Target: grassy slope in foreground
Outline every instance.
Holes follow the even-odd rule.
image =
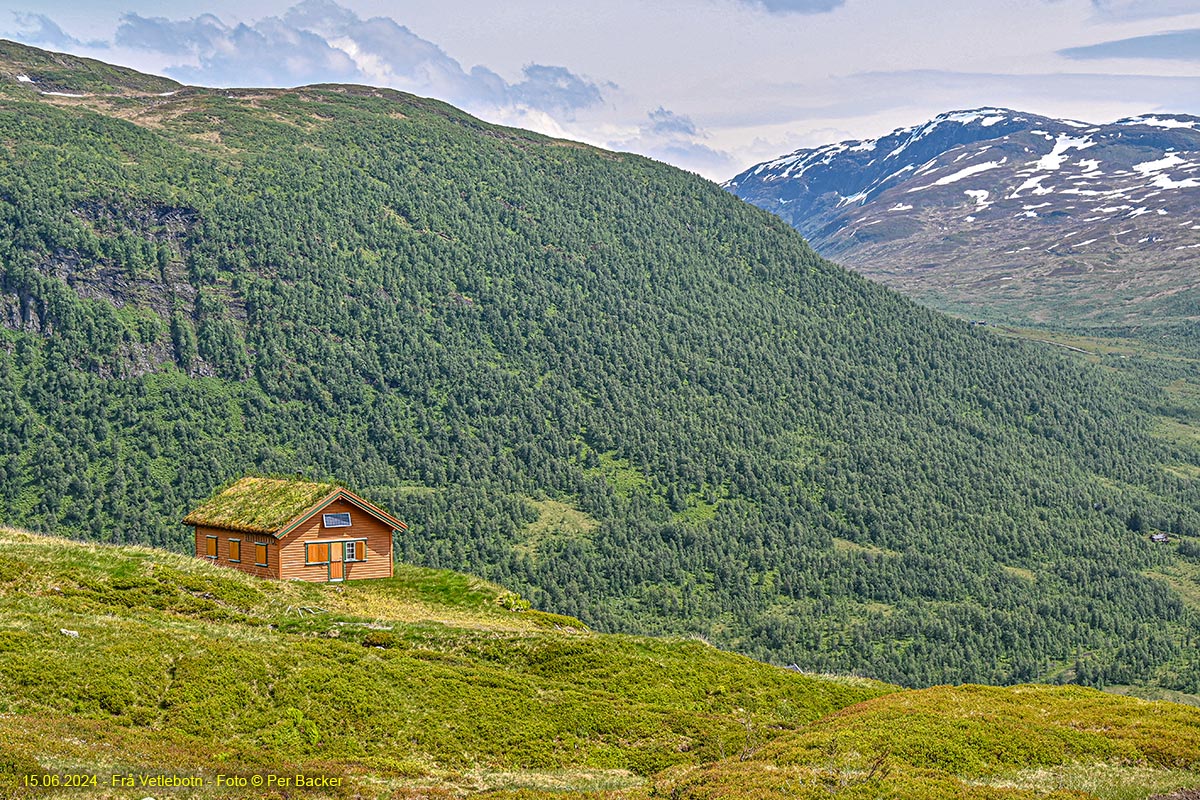
[[[891,688],[869,681],[822,679],[772,667],[698,643],[593,634],[572,618],[503,609],[503,589],[460,574],[400,566],[395,579],[339,586],[268,582],[159,550],[88,545],[4,529],[0,538],[0,770],[10,782],[33,769],[99,774],[157,771],[193,775],[313,772],[345,776],[354,792],[383,797],[413,786],[462,791],[521,786],[611,789],[638,787],[646,776],[671,765],[704,763],[744,750],[749,736],[775,735]]]
[[[1004,688],[967,685],[901,692],[867,701],[772,741],[747,761],[732,759],[696,768],[674,768],[657,777],[654,788],[663,796],[690,800],[750,797],[763,799],[838,796],[844,798],[992,798],[1059,797],[1144,798],[1151,793],[1200,784],[1200,715],[1195,708],[1161,702],[1136,701],[1078,687],[1023,686]]]
[[[460,574],[401,566],[396,579],[338,586],[268,582],[158,550],[84,544],[0,529],[0,798],[26,773],[160,773],[204,776],[206,789],[174,792],[177,797],[244,796],[247,790],[214,788],[216,774],[341,775],[347,784],[333,795],[376,797],[562,797],[561,792],[598,798],[887,797],[1135,797],[1200,783],[1200,709],[1112,696],[1074,687],[966,687],[905,691],[863,680],[820,678],[771,667],[694,642],[593,634],[568,617],[505,610],[501,588]],[[50,796],[132,797],[127,790],[49,791]]]

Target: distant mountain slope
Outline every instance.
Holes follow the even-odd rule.
[[[1153,325],[1200,317],[1200,276],[1193,266],[1200,243],[1200,118],[1161,114],[1124,119],[1109,125],[1094,125],[997,109],[945,113],[920,126],[900,129],[878,140],[852,141],[803,150],[751,168],[729,181],[725,188],[792,223],[821,253],[932,305],[982,317],[1021,322],[1060,322],[1088,325]]]
[[[486,124],[442,103],[369,87],[101,92],[66,98],[12,78],[0,90],[0,402],[0,519],[83,538],[189,548],[183,514],[220,484],[247,471],[341,479],[412,526],[397,544],[406,561],[469,571],[514,587],[542,607],[608,630],[697,634],[767,660],[920,684],[956,681],[1158,682],[1181,690],[1200,685],[1188,643],[1199,636],[1188,576],[1200,531],[1196,458],[1150,438],[1145,414],[1103,374],[933,313],[818,257],[788,225],[696,177],[649,160]],[[1157,577],[1167,565],[1183,576],[1175,587]],[[1148,535],[1165,529],[1172,541],[1156,546]]]

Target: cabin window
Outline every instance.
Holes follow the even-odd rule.
[[[306,564],[325,564],[329,562],[329,543],[310,543],[307,546]]]
[[[240,562],[240,540],[236,539],[230,539],[228,545],[228,556],[230,562]]]
[[[266,544],[260,543],[255,543],[255,550],[256,566],[268,566],[267,559],[268,555],[267,551],[268,549]]]
[[[206,536],[206,557],[213,559],[218,558],[218,537],[214,536]]]
[[[349,527],[352,525],[350,512],[343,512],[339,513],[323,514],[323,524],[325,528],[336,528]]]
[[[350,541],[345,543],[345,561],[366,561],[366,554],[365,541]]]

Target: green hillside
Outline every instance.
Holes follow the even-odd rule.
[[[819,258],[788,226],[696,177],[648,160],[489,125],[437,102],[365,87],[326,86],[287,90],[145,90],[105,72],[113,91],[86,87],[77,98],[41,94],[37,83],[0,80],[0,416],[0,521],[72,537],[188,549],[182,516],[217,486],[248,472],[342,481],[412,525],[400,543],[405,561],[479,574],[599,630],[700,636],[773,663],[864,674],[899,683],[1065,681],[1200,688],[1193,560],[1200,527],[1197,454],[1151,434],[1151,418],[1101,372],[1030,344],[1003,340],[918,307]],[[37,78],[38,52],[7,48],[4,69]],[[1158,529],[1175,537],[1167,546],[1147,540]]]
[[[350,786],[373,796],[416,785],[477,791],[487,788],[556,786],[629,789],[666,766],[712,762],[746,746],[748,737],[769,738],[892,688],[865,680],[818,678],[757,663],[695,641],[596,635],[574,619],[533,611],[506,611],[508,592],[463,574],[400,566],[396,578],[335,586],[266,581],[190,558],[146,548],[96,546],[6,530],[0,532],[0,781],[44,770],[51,774],[196,774],[200,776],[305,773],[346,776]]]
[[[1200,785],[1200,715],[1195,708],[1170,703],[1127,700],[1090,689],[1040,686],[996,687],[959,686],[895,693],[851,707],[764,745],[748,758],[727,758],[715,764],[675,767],[654,778],[654,795],[688,800],[753,797],[762,800],[829,797],[864,798],[1073,798],[1142,798]],[[1170,795],[1183,800],[1196,794]]]
[[[161,550],[88,544],[0,529],[0,797],[142,798],[148,791],[113,783],[112,776],[198,778],[204,785],[152,790],[156,797],[556,798],[827,798],[1137,798],[1200,783],[1200,708],[1107,695],[1076,687],[945,687],[911,692],[863,679],[821,677],[761,664],[690,639],[662,640],[593,633],[576,620],[535,611],[512,611],[511,592],[467,575],[404,565],[393,579],[336,585],[266,581]],[[340,787],[267,787],[269,776],[296,779],[340,778]]]

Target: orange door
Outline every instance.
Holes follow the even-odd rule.
[[[342,542],[334,542],[329,545],[329,582],[338,582],[344,580],[344,546]]]

